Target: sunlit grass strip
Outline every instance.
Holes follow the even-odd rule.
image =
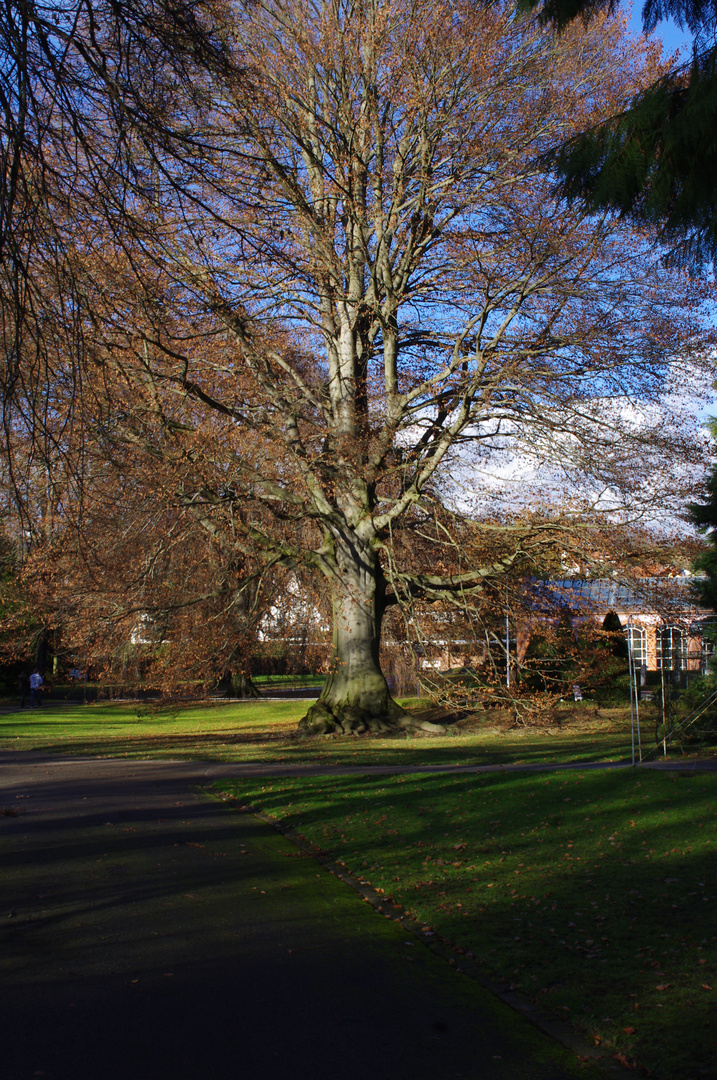
[[[102,703],[85,706],[45,706],[32,712],[28,710],[0,716],[0,749],[34,750],[121,757],[241,760],[274,755],[277,745],[289,742],[305,707],[302,701],[267,701],[259,703],[208,703],[204,705],[178,708],[174,706],[156,707],[145,704]]]
[[[102,703],[85,706],[55,706],[0,715],[0,749],[44,750],[64,753],[151,758],[185,758],[242,762],[342,764],[348,765],[485,764],[618,760],[629,756],[629,716],[624,711],[598,717],[574,717],[557,729],[498,729],[488,721],[437,736],[362,738],[338,737],[299,739],[296,725],[310,703],[299,699],[292,701],[269,701],[233,703],[211,702],[201,706],[159,708],[145,704]]]
[[[563,1015],[612,1054],[644,1065],[666,1080],[689,1080],[714,1074],[717,918],[716,844],[717,840],[717,776],[638,773],[624,770],[544,775],[455,776],[417,775],[382,778],[333,778],[222,783],[221,790],[274,816],[332,854],[352,872],[483,964],[487,974],[500,976],[527,995]]]

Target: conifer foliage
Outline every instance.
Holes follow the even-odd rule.
[[[662,75],[634,97],[628,108],[607,121],[567,141],[551,158],[562,180],[562,191],[570,198],[585,198],[594,209],[611,208],[649,225],[659,225],[663,239],[672,244],[675,260],[694,267],[714,261],[717,251],[717,48],[715,41],[717,6],[714,0],[648,0],[643,9],[644,31],[652,32],[660,21],[671,18],[695,35],[691,60]],[[610,0],[548,0],[540,8],[542,18],[562,28],[579,15],[587,20],[599,11],[617,6]]]

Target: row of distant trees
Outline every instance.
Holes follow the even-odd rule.
[[[650,230],[561,195],[545,163],[556,146],[616,113],[666,71],[654,46],[627,38],[621,20],[604,15],[556,34],[510,6],[419,1],[237,5],[210,0],[179,10],[158,0],[131,5],[77,0],[65,5],[9,4],[0,77],[3,89],[2,325],[7,532],[33,604],[85,648],[116,652],[140,618],[170,611],[183,672],[247,668],[246,655],[262,615],[293,580],[330,609],[333,626],[330,677],[303,727],[324,733],[411,725],[390,694],[379,660],[383,621],[437,604],[487,626],[521,578],[573,548],[599,558],[605,529],[676,509],[704,452],[681,392],[709,384],[709,284],[664,266]],[[611,532],[610,555],[618,563],[627,549]]]

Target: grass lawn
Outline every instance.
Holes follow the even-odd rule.
[[[333,777],[222,782],[216,786],[224,798],[236,798],[281,820],[410,913],[418,923],[480,961],[487,975],[497,976],[571,1022],[620,1060],[641,1065],[663,1080],[689,1080],[716,1075],[717,918],[717,775],[602,770],[556,774],[442,775],[415,774],[392,777]]]
[[[310,703],[303,701],[267,701],[238,703],[209,702],[203,705],[158,707],[145,704],[103,703],[86,705],[46,705],[36,711],[24,710],[0,715],[0,749],[40,750],[63,753],[121,757],[159,758],[163,757],[248,762],[406,765],[620,760],[630,756],[629,713],[624,709],[601,710],[599,714],[577,707],[566,708],[564,722],[548,729],[501,729],[488,719],[463,721],[440,736],[419,735],[373,738],[328,737],[308,739],[298,737],[296,725]],[[426,700],[403,699],[408,708],[426,707]]]
[[[717,1039],[714,1011],[717,876],[715,870],[717,775],[619,770],[553,774],[431,775],[282,779],[224,782],[221,791],[281,819],[415,916],[417,922],[479,959],[488,975],[499,976],[571,1021],[611,1052],[650,1069],[664,1080],[688,1080],[717,1074],[713,1058]],[[488,718],[463,721],[444,735],[385,738],[298,738],[295,727],[308,702],[297,700],[175,706],[110,703],[0,714],[0,748],[102,756],[324,765],[518,763],[619,760],[630,756],[629,711],[622,709],[593,711],[567,705],[552,729],[500,729]],[[403,704],[418,708],[427,704],[413,699]]]

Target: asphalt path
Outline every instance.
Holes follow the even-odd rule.
[[[2,975],[0,1074],[4,1080],[195,1080],[199,1077],[338,1080],[446,1080],[457,1077],[485,1080],[565,1080],[596,1075],[592,1069],[465,975],[456,972],[398,923],[383,917],[351,889],[263,821],[210,799],[199,789],[218,776],[248,772],[246,767],[221,764],[54,757],[36,753],[0,753],[0,971]]]

